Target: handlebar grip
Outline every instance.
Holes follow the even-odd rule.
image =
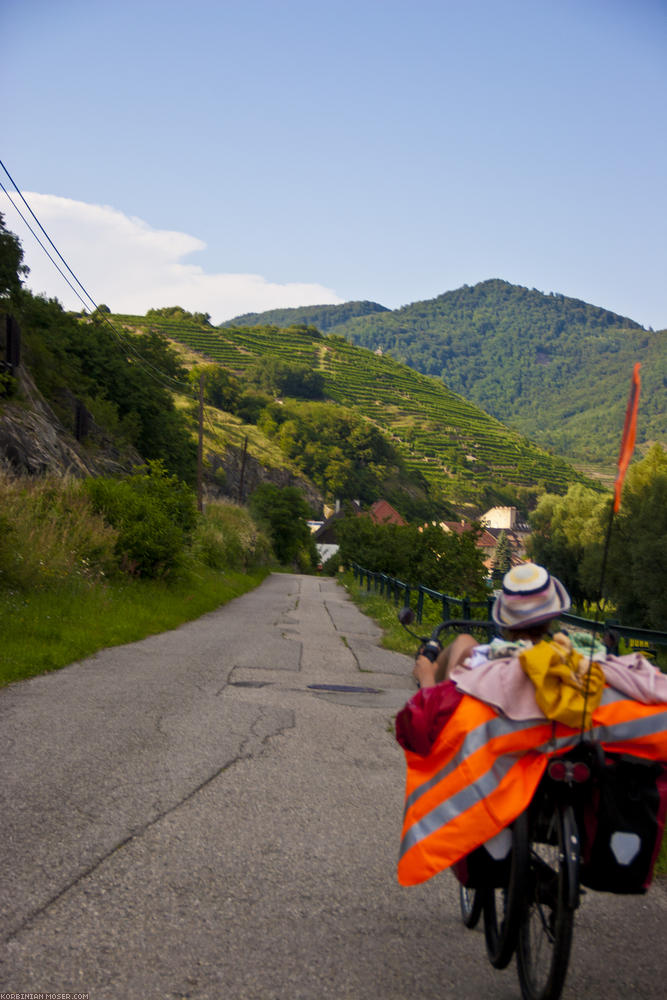
[[[430,639],[424,644],[419,651],[423,655],[432,662],[436,660],[438,655],[442,648],[442,646],[438,641]]]

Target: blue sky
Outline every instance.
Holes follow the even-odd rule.
[[[175,304],[211,314],[214,321],[274,307],[370,298],[392,308],[492,277],[577,297],[657,328],[667,327],[665,240],[667,213],[667,0],[325,0],[180,0],[3,0],[0,9],[2,120],[0,157],[54,242],[95,300],[123,312]],[[23,238],[31,288],[57,296],[71,309],[80,306],[0,192],[6,225]]]

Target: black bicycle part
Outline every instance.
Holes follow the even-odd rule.
[[[512,840],[509,875],[507,885],[501,888],[490,888],[485,892],[483,903],[485,940],[488,959],[494,968],[503,969],[508,965],[516,949],[519,932],[522,920],[528,870],[528,814],[524,811],[511,826]]]
[[[478,923],[483,910],[484,894],[485,890],[481,888],[472,888],[459,884],[459,898],[462,922],[466,928],[473,929]]]
[[[578,904],[579,884],[579,837],[573,809],[570,804],[560,799],[553,800],[546,797],[538,812],[533,811],[529,839],[528,877],[524,910],[517,941],[517,968],[523,1000],[559,1000],[567,973],[572,941],[575,909]]]

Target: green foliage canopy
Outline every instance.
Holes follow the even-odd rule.
[[[348,564],[354,562],[374,572],[381,572],[413,584],[421,584],[452,596],[467,596],[474,599],[483,599],[487,594],[485,583],[486,571],[481,550],[475,545],[480,532],[477,528],[459,535],[444,531],[437,525],[410,525],[376,524],[368,517],[348,516],[337,525],[337,533],[340,544],[339,556],[341,561]]]
[[[549,493],[542,496],[534,512],[530,516],[531,534],[528,545],[529,552],[534,561],[548,568],[566,587],[576,607],[583,611],[584,602],[596,599],[599,580],[595,581],[596,569],[596,555],[603,536],[604,511],[608,509],[606,498],[578,484],[571,487],[563,498]]]
[[[616,515],[611,541],[606,574],[606,594],[615,604],[620,621],[652,629],[667,630],[667,602],[664,597],[667,590],[667,452],[657,443],[650,450],[643,460],[630,467],[625,480],[620,511]]]
[[[29,269],[23,263],[23,250],[18,237],[7,229],[4,222],[4,216],[0,212],[0,300],[4,297],[16,297],[21,290],[22,279],[27,275]]]
[[[181,321],[186,320],[190,320],[201,325],[206,326],[210,325],[210,314],[197,312],[192,313],[179,306],[170,306],[172,307],[153,308],[148,310],[146,314],[148,318],[164,318],[173,319]]]
[[[284,454],[309,478],[319,487],[327,498],[352,497],[368,502],[376,500],[381,493],[384,480],[403,466],[402,460],[392,445],[377,427],[351,411],[329,403],[308,403],[289,400],[282,405],[274,403],[264,409],[257,425],[278,443]]]
[[[58,302],[23,292],[17,309],[23,333],[24,355],[40,390],[49,401],[66,427],[73,430],[72,392],[85,403],[99,423],[134,445],[145,460],[162,460],[170,471],[186,481],[194,482],[196,467],[196,445],[188,430],[185,418],[176,408],[171,390],[179,385],[187,387],[186,373],[173,349],[159,332],[153,331],[137,336],[125,332],[121,337],[103,318],[81,321],[64,311]]]
[[[185,544],[190,538],[197,522],[195,494],[186,484],[169,474],[161,462],[152,462],[124,480],[103,477],[86,480],[86,488],[96,512],[102,514],[108,524],[117,530],[116,552],[123,569],[137,576],[159,577],[168,574],[179,563]]]
[[[664,596],[667,579],[667,455],[662,446],[655,444],[643,459],[630,467],[625,480],[620,510],[613,518],[602,596],[611,603],[621,624],[658,630],[667,630],[667,614]],[[549,568],[566,586],[576,606],[583,611],[585,603],[598,601],[604,544],[609,522],[612,501],[576,485],[563,498],[545,494],[530,518],[532,533],[529,543],[531,557]]]
[[[193,387],[198,387],[200,381],[203,377],[203,394],[204,400],[207,404],[228,412],[236,413],[239,405],[242,390],[240,381],[231,373],[219,365],[197,365],[190,369],[188,377]]]
[[[310,366],[288,362],[275,357],[266,357],[260,359],[246,374],[246,378],[249,383],[257,386],[260,390],[279,396],[285,395],[298,398],[309,399],[319,399],[323,396],[324,380],[322,373],[315,370]]]
[[[279,562],[284,565],[297,564],[303,570],[314,567],[317,562],[317,554],[314,543],[307,521],[310,515],[308,504],[299,490],[295,487],[281,487],[268,483],[261,483],[251,495],[249,507],[252,515],[260,524],[265,525],[271,538],[274,551]]]

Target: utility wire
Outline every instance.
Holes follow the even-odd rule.
[[[21,218],[42,249],[49,258],[70,288],[83,304],[87,310],[90,305],[84,301],[80,294],[54,259],[44,245],[35,231],[17,205],[12,196],[0,180],[0,186],[18,214]]]
[[[132,343],[118,331],[105,314],[101,312],[98,305],[82,283],[77,277],[51,239],[27,201],[1,159],[0,165],[26,208],[69,273],[89,301],[87,303],[50,253],[1,180],[0,186],[14,208],[49,259],[85,308],[90,310],[90,303],[94,307],[93,311],[104,321],[114,335],[119,345],[125,353],[133,356],[148,376],[170,391],[175,390],[195,400],[194,394],[188,391],[187,384],[181,382],[164,372],[141,354]]]
[[[94,300],[69,266],[60,252],[53,242],[37,217],[23,195],[20,189],[7,169],[4,163],[0,159],[0,164],[5,173],[32,217],[63,264],[74,280],[97,311],[98,307]],[[38,241],[44,250],[43,244],[38,239]],[[15,208],[16,206],[12,199],[10,199]],[[31,227],[29,227],[31,232],[35,235]],[[48,252],[49,259],[53,260]],[[25,222],[25,218],[21,216]]]

